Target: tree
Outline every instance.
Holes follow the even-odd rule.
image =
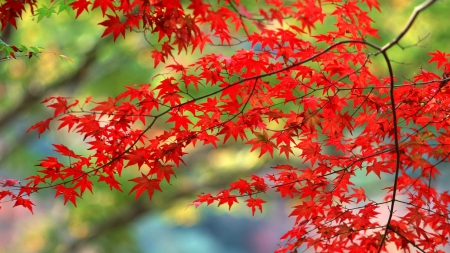
[[[98,101],[90,97],[80,100],[63,97],[49,97],[42,102],[53,111],[52,117],[43,120],[30,127],[29,131],[37,131],[40,136],[50,129],[78,133],[85,144],[89,155],[77,154],[69,144],[54,143],[55,154],[39,160],[39,172],[22,180],[3,178],[0,199],[33,210],[32,194],[47,189],[76,206],[77,200],[88,191],[94,192],[93,182],[103,182],[113,190],[123,191],[118,179],[126,167],[138,167],[140,174],[128,180],[135,184],[130,192],[138,198],[145,194],[151,200],[164,182],[175,184],[175,168],[183,165],[188,148],[203,145],[215,146],[233,141],[248,145],[261,156],[286,156],[287,162],[273,166],[272,172],[239,179],[217,193],[199,194],[192,206],[216,204],[231,207],[240,202],[248,206],[253,215],[267,204],[263,192],[277,192],[280,197],[300,200],[290,215],[296,219],[292,228],[281,238],[283,242],[277,252],[294,252],[306,246],[320,252],[386,252],[389,244],[406,251],[441,252],[448,243],[450,195],[432,184],[441,173],[439,165],[447,162],[450,154],[448,139],[448,118],[450,67],[449,54],[437,49],[429,53],[429,61],[418,73],[404,78],[396,75],[390,53],[394,46],[402,47],[400,42],[421,13],[437,1],[429,0],[416,7],[402,31],[388,43],[381,46],[376,43],[378,33],[369,14],[382,9],[375,0],[351,1],[281,1],[265,0],[263,7],[236,0],[215,3],[193,0],[185,4],[179,1],[84,1],[57,1],[49,7],[36,1],[7,1],[0,7],[0,20],[3,30],[8,23],[17,28],[16,21],[27,8],[40,19],[51,16],[58,8],[75,10],[77,18],[92,9],[101,9],[104,20],[98,24],[105,27],[102,37],[112,34],[114,40],[130,31],[140,31],[147,37],[157,37],[157,44],[149,39],[154,67],[164,64],[167,71],[161,82],[124,87],[125,91],[104,101]],[[387,187],[380,187],[381,198],[368,196],[363,185],[354,184],[361,171],[365,175],[375,174],[381,182],[390,181]],[[14,46],[2,42],[5,59],[41,54],[41,49]],[[202,55],[193,63],[183,63],[179,54],[198,52]],[[206,53],[208,48],[234,48],[233,54]],[[169,128],[164,131],[154,131],[155,123],[163,121]],[[333,23],[334,29],[324,32],[319,28],[322,23]],[[387,219],[380,219],[382,212],[388,210]],[[436,64],[439,72],[431,71],[431,64]],[[299,156],[303,163],[289,162]]]

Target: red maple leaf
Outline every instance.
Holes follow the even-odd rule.
[[[122,190],[120,186],[121,184],[112,176],[100,176],[98,182],[104,182],[109,185],[110,189],[112,190],[114,188],[122,192]]]
[[[185,128],[186,130],[189,129],[189,125],[192,125],[192,123],[189,119],[189,117],[184,115],[180,115],[180,113],[174,112],[170,112],[170,118],[165,122],[174,122],[175,126],[175,129],[181,129],[181,127]]]
[[[56,193],[55,197],[60,196],[58,195],[63,195],[64,199],[64,204],[66,204],[69,200],[76,208],[76,197],[77,197],[81,198],[80,194],[76,192],[76,188],[74,187],[67,187],[63,185],[58,185],[53,188],[56,190]]]
[[[252,139],[245,144],[252,144],[253,146],[251,150],[252,151],[258,148],[262,148],[261,149],[259,156],[260,157],[268,151],[272,158],[273,156],[273,149],[277,147],[276,146],[271,140],[270,142],[268,135],[266,131],[263,131],[263,133],[258,132],[254,132],[256,138]]]
[[[147,192],[148,196],[151,201],[154,191],[155,190],[162,191],[160,187],[160,181],[162,180],[156,179],[150,179],[142,173],[141,172],[142,177],[137,177],[133,179],[129,180],[130,181],[134,182],[137,184],[130,190],[129,194],[133,192],[134,191],[136,191],[135,199],[136,199],[145,192]]]
[[[88,7],[91,3],[90,1],[84,0],[76,0],[76,1],[70,4],[71,5],[73,10],[77,10],[76,17],[77,18],[83,11],[87,11],[88,13]]]
[[[239,190],[239,194],[242,195],[246,194],[250,194],[254,191],[251,188],[251,186],[247,180],[239,179],[239,180],[230,184],[231,189],[234,190]]]
[[[81,156],[76,154],[71,150],[66,147],[65,145],[61,144],[52,144],[56,149],[55,151],[63,155],[63,156],[67,156],[75,158],[80,158]]]
[[[77,180],[77,182],[74,187],[80,189],[80,192],[82,195],[87,188],[92,194],[93,192],[93,187],[92,189],[93,184],[91,180],[89,180],[87,176],[83,176],[81,179]]]
[[[94,10],[96,8],[100,7],[103,15],[104,16],[108,8],[111,10],[115,10],[114,9],[113,1],[109,0],[94,0],[93,7],[92,5],[92,10]]]
[[[190,204],[188,205],[193,205],[197,208],[199,206],[203,203],[206,202],[208,206],[209,205],[212,204],[215,200],[215,198],[209,193],[207,194],[201,194],[197,195],[198,199],[194,201]]]
[[[138,165],[138,169],[139,168],[145,163],[149,160],[149,153],[147,149],[141,148],[137,148],[139,149],[130,150],[128,154],[126,156],[126,160],[127,158],[128,162],[126,166]]]
[[[435,53],[427,53],[433,57],[427,62],[430,63],[435,62],[437,63],[437,67],[439,68],[443,65],[448,64],[449,60],[448,59],[449,54],[447,54],[438,50],[437,49]]]
[[[376,161],[371,165],[367,166],[367,171],[366,175],[367,175],[371,172],[374,172],[381,180],[381,172],[390,173],[390,169],[384,164]]]
[[[1,179],[0,182],[0,184],[2,184],[1,186],[5,187],[12,186],[16,185],[16,184],[20,183],[20,180],[12,179]]]
[[[99,105],[91,109],[94,111],[100,111],[101,113],[100,115],[106,114],[110,114],[116,110],[116,100],[110,97],[109,96],[108,101],[95,103]]]
[[[17,197],[15,202],[14,207],[17,206],[22,206],[30,210],[33,215],[33,207],[31,206],[35,205],[28,199],[26,199],[19,197]]]
[[[68,132],[70,132],[73,126],[79,122],[79,118],[76,116],[72,114],[68,114],[70,115],[65,115],[65,116],[57,120],[62,122],[60,124],[58,128],[59,129],[60,129],[66,126],[68,127]]]
[[[173,174],[175,177],[175,173],[173,170],[173,165],[167,164],[162,165],[159,161],[154,164],[156,165],[152,167],[149,173],[150,174],[156,174],[158,180],[166,179],[167,182],[170,183],[170,179]]]
[[[352,188],[355,193],[350,196],[353,197],[357,199],[356,203],[359,203],[361,201],[366,201],[366,197],[364,189],[361,187],[360,189],[354,188]]]
[[[47,106],[47,107],[54,108],[55,108],[54,117],[58,116],[58,115],[66,113],[67,109],[67,100],[64,98],[59,97],[55,99],[56,101],[56,102]]]
[[[54,118],[49,118],[45,120],[37,123],[29,128],[27,131],[27,133],[31,131],[32,130],[37,130],[39,134],[38,137],[47,130],[49,130],[49,125],[51,121]]]
[[[256,208],[258,208],[262,214],[262,204],[267,202],[260,198],[250,198],[244,201],[247,202],[247,206],[251,208],[252,212],[252,216],[254,215]]]
[[[239,203],[235,195],[230,195],[229,191],[225,190],[222,190],[217,196],[217,197],[219,200],[218,206],[222,205],[223,204],[228,204],[230,210],[233,204],[235,203]]]
[[[120,20],[117,14],[114,16],[106,14],[109,19],[99,23],[100,25],[105,26],[107,27],[101,37],[103,37],[111,33],[113,33],[113,34],[114,42],[121,33],[124,38],[125,38],[125,33],[126,25],[120,22]]]
[[[372,7],[375,7],[380,13],[381,11],[378,0],[362,0],[364,3],[365,1],[370,10],[372,10]]]
[[[156,50],[152,50],[151,54],[153,59],[154,59],[154,67],[157,67],[160,62],[165,62],[165,54],[164,54],[161,52]]]
[[[14,195],[11,191],[7,190],[0,190],[0,201],[6,197],[9,196],[14,196]]]

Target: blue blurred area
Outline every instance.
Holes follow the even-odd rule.
[[[227,214],[215,214],[211,212],[202,212],[201,219],[197,225],[188,227],[181,226],[177,226],[165,219],[162,215],[155,213],[150,213],[136,222],[133,229],[137,240],[143,252],[148,253],[230,253],[267,253],[276,251],[279,238],[292,226],[286,216],[286,212],[280,209],[267,212],[263,219],[257,219],[257,217],[238,217]],[[213,209],[216,207],[207,207]]]

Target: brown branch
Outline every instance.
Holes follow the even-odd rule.
[[[428,0],[420,5],[416,6],[409,19],[408,22],[403,30],[399,33],[397,37],[395,38],[389,43],[384,46],[381,51],[385,52],[386,51],[393,46],[397,44],[410,29],[421,11],[425,10],[427,8],[437,1],[438,0]]]
[[[396,230],[391,226],[390,226],[386,229],[390,230],[396,234],[400,237],[418,250],[423,253],[424,253],[426,252],[417,245],[413,242],[407,238],[402,234],[398,231]]]
[[[398,126],[395,100],[394,95],[394,91],[395,87],[394,82],[394,75],[390,60],[386,52],[389,48],[398,43],[400,40],[409,30],[420,12],[436,1],[434,0],[430,0],[416,7],[415,8],[406,26],[398,36],[392,41],[381,49],[382,54],[388,67],[390,79],[390,92],[389,90],[393,122],[394,140],[394,144],[397,158],[396,160],[393,190],[389,215],[388,219],[386,223],[386,228],[380,243],[378,250],[378,252],[381,252],[385,243],[392,218],[393,216],[396,199],[398,180],[400,173],[400,155]]]

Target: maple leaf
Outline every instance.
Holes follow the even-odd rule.
[[[64,166],[63,164],[59,163],[59,161],[54,157],[47,157],[47,158],[40,161],[42,162],[38,165],[44,168],[51,169],[56,168],[54,169],[59,169]]]
[[[41,137],[39,136],[47,130],[49,130],[49,125],[52,119],[54,118],[49,118],[45,120],[37,123],[29,128],[27,131],[27,133],[31,131],[32,130],[37,130],[39,134],[38,137],[39,138]]]
[[[92,111],[100,111],[102,116],[103,115],[106,114],[110,114],[115,111],[116,107],[116,100],[110,97],[109,96],[108,101],[95,103],[99,105],[93,108],[92,107]]]
[[[33,207],[31,206],[35,205],[28,199],[25,199],[20,197],[17,197],[15,202],[14,207],[17,206],[22,206],[30,210],[31,213],[34,214],[33,211]]]
[[[224,124],[222,129],[219,133],[219,134],[223,134],[225,135],[224,139],[224,143],[227,141],[230,136],[233,136],[236,142],[238,137],[240,137],[241,140],[247,139],[246,134],[242,125],[234,123],[234,122],[229,121]]]
[[[354,188],[352,188],[355,193],[350,196],[353,197],[357,199],[357,202],[355,203],[359,203],[361,201],[366,201],[366,197],[364,189],[361,187],[360,189]]]
[[[0,201],[6,197],[9,196],[14,196],[14,195],[11,191],[7,190],[0,190]]]
[[[165,62],[165,54],[163,54],[163,53],[156,50],[152,50],[151,54],[153,59],[154,59],[154,67],[157,67],[160,62]]]
[[[84,10],[88,12],[88,7],[91,3],[90,1],[84,0],[77,0],[73,2],[69,5],[72,6],[73,11],[74,10],[77,10],[76,14],[76,18],[78,18],[78,17]]]
[[[114,188],[122,192],[122,190],[120,186],[121,185],[114,177],[110,175],[111,176],[100,176],[98,182],[104,182],[109,185],[110,189],[112,190]]]
[[[409,211],[405,218],[407,219],[410,224],[414,224],[417,226],[419,226],[421,222],[426,220],[426,214],[421,210],[417,208],[413,207],[407,207],[408,211]]]
[[[208,206],[209,205],[212,204],[215,200],[215,198],[209,193],[207,194],[200,194],[196,196],[199,198],[192,203],[197,207],[202,203],[206,202]]]
[[[268,135],[266,131],[263,131],[263,133],[258,132],[254,132],[256,138],[252,139],[245,144],[253,144],[253,146],[251,150],[252,151],[258,148],[262,148],[259,156],[260,158],[264,153],[269,152],[272,158],[273,156],[273,148],[276,148],[276,145],[271,141],[269,139]]]
[[[296,147],[302,150],[302,154],[301,155],[305,160],[305,162],[309,160],[310,160],[312,164],[315,164],[317,159],[321,160],[322,155],[321,154],[321,148],[319,144],[315,142],[312,142],[311,139],[306,139],[297,144]]]
[[[251,189],[251,185],[249,184],[247,180],[239,179],[239,180],[230,184],[231,189],[234,190],[236,189],[240,191],[239,192],[240,195],[249,194],[253,193],[253,190]]]
[[[252,216],[254,216],[254,214],[257,207],[260,211],[262,214],[262,204],[267,202],[260,198],[250,198],[244,201],[247,202],[247,206],[252,208]]]
[[[0,185],[1,183],[3,187],[7,187],[16,185],[16,184],[20,183],[20,180],[12,179],[1,179],[0,181]]]
[[[93,187],[92,189],[93,184],[92,181],[89,180],[87,176],[83,176],[81,180],[77,180],[77,182],[74,187],[75,188],[79,188],[80,190],[80,192],[82,195],[87,188],[92,194],[93,192]]]
[[[103,37],[111,33],[113,33],[113,34],[114,42],[121,33],[124,38],[125,38],[125,33],[126,25],[120,22],[120,20],[118,16],[116,15],[114,16],[106,14],[109,19],[99,23],[100,25],[105,26],[107,27],[101,37]]]
[[[175,92],[171,93],[167,93],[161,96],[162,99],[164,104],[167,104],[168,101],[172,107],[173,106],[181,104],[181,102],[180,98],[184,98],[181,95]]]
[[[450,56],[444,52],[442,52],[438,50],[437,49],[435,53],[427,53],[433,57],[427,62],[429,63],[436,62],[438,68],[441,68],[442,65],[448,64],[448,58],[446,57]]]
[[[56,194],[55,197],[60,196],[58,195],[63,195],[64,199],[64,206],[69,200],[76,208],[76,197],[82,198],[81,197],[76,191],[76,188],[74,187],[67,187],[63,185],[58,185],[53,188],[56,190]]]
[[[317,39],[316,42],[322,42],[322,41],[328,44],[332,44],[333,43],[335,38],[331,35],[329,35],[319,34],[321,35],[311,36]]]
[[[284,153],[287,159],[289,160],[289,156],[290,154],[294,154],[291,147],[287,145],[281,145],[279,146],[280,154]]]
[[[180,115],[179,113],[175,112],[170,112],[170,118],[165,122],[174,122],[175,124],[175,129],[179,129],[180,131],[181,127],[182,127],[187,130],[189,129],[189,125],[192,124],[193,124],[189,119],[189,117],[184,115]]]
[[[222,205],[223,204],[228,204],[230,210],[233,204],[235,203],[239,203],[235,195],[230,195],[229,191],[225,190],[222,190],[217,196],[217,197],[219,200],[218,206]]]
[[[147,149],[143,148],[137,148],[139,149],[132,150],[131,149],[127,155],[126,156],[127,161],[128,159],[127,167],[136,164],[138,165],[138,168],[142,168],[140,167],[149,160],[149,153]]]
[[[57,120],[62,122],[60,124],[58,128],[59,129],[60,129],[66,126],[68,127],[68,132],[70,132],[73,126],[79,122],[79,118],[76,116],[72,114],[68,114],[70,115],[67,115]]]
[[[127,28],[131,30],[135,27],[140,28],[140,22],[142,18],[142,17],[138,15],[128,14],[127,17],[125,24]]]
[[[67,156],[75,158],[80,158],[81,156],[76,154],[71,150],[66,147],[65,145],[61,144],[51,144],[57,149],[53,151],[55,151],[65,156]]]
[[[209,44],[213,44],[212,40],[210,39],[210,35],[206,34],[201,34],[201,36],[196,36],[193,42],[192,51],[193,52],[198,47],[200,51],[200,53],[202,53],[204,48],[207,43]]]
[[[216,148],[217,148],[217,144],[216,142],[220,140],[216,135],[210,135],[203,131],[198,135],[198,139],[203,141],[203,145],[211,144]]]
[[[174,175],[175,177],[175,173],[173,170],[173,165],[167,164],[161,164],[161,162],[157,161],[150,171],[149,174],[157,174],[157,179],[159,180],[166,179],[167,182],[170,183],[170,179],[171,175]]]
[[[96,8],[100,7],[103,15],[104,16],[108,8],[112,10],[114,10],[114,8],[113,1],[109,0],[94,0],[93,7],[92,5],[92,10],[96,9]]]
[[[140,198],[138,197],[146,191],[151,201],[154,191],[155,190],[162,191],[160,187],[160,181],[162,180],[156,179],[150,179],[142,173],[141,172],[141,177],[137,177],[133,179],[129,180],[130,181],[134,182],[137,184],[130,190],[129,194],[133,192],[134,191],[136,191],[135,199]]]
[[[380,7],[378,1],[379,0],[362,0],[362,2],[366,2],[366,3],[370,10],[372,10],[372,7],[374,7],[380,12],[381,12]]]
[[[56,117],[61,114],[65,114],[66,113],[68,108],[67,104],[67,100],[64,98],[58,97],[57,99],[56,97],[56,102],[47,106],[47,107],[54,108],[55,108],[54,116],[52,117]]]
[[[367,166],[367,171],[366,175],[367,175],[371,172],[374,172],[381,180],[381,172],[390,173],[390,169],[385,165],[379,162],[375,161],[372,165]]]

